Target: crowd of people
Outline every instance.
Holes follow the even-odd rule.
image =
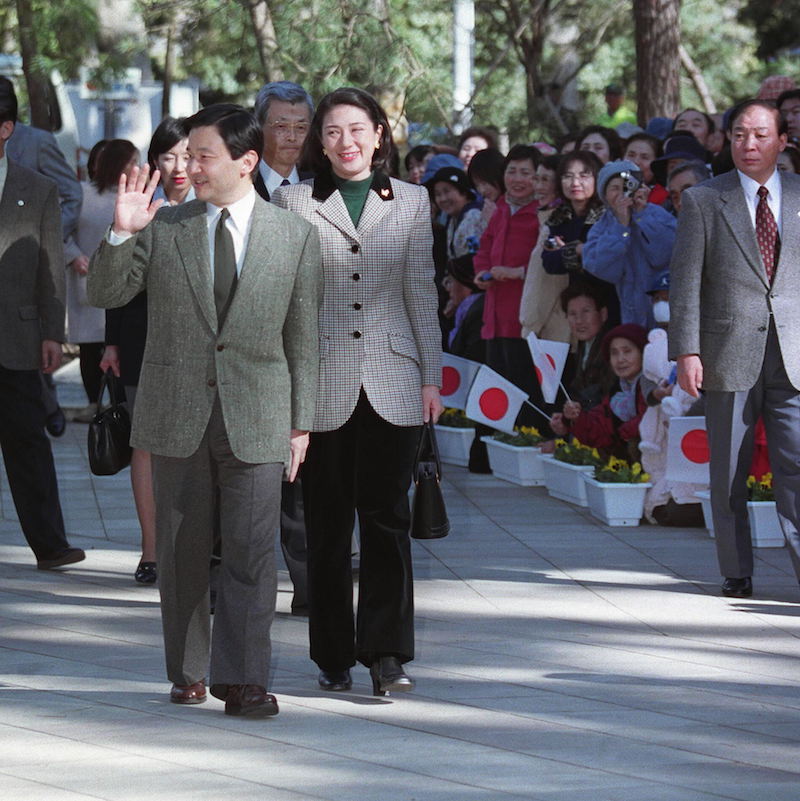
[[[787,212],[800,202],[800,140],[800,90],[787,80],[766,82],[761,94],[715,118],[692,107],[639,129],[617,85],[607,87],[605,118],[554,143],[514,143],[504,154],[492,126],[470,126],[452,145],[416,144],[400,163],[391,124],[377,100],[359,88],[340,88],[315,103],[300,85],[284,81],[264,85],[252,110],[217,103],[184,120],[165,118],[153,134],[145,165],[132,142],[116,139],[95,144],[75,208],[73,178],[30,161],[27,168],[2,157],[22,135],[12,83],[0,78],[0,181],[5,209],[11,189],[27,182],[39,195],[20,201],[40,242],[12,315],[22,320],[8,335],[26,344],[17,356],[0,351],[3,453],[22,528],[42,570],[67,566],[86,557],[66,542],[46,427],[54,437],[64,432],[42,377],[58,366],[65,305],[69,342],[77,344],[90,417],[106,370],[123,386],[133,420],[131,481],[143,539],[135,581],[159,585],[171,702],[196,705],[210,693],[224,701],[226,714],[258,717],[278,714],[277,700],[268,692],[269,628],[275,611],[277,531],[294,587],[292,613],[308,616],[311,653],[324,691],[347,691],[357,662],[369,669],[375,695],[414,688],[405,666],[414,656],[413,582],[407,493],[422,425],[439,419],[442,350],[489,365],[532,399],[516,422],[538,427],[552,450],[557,437],[574,438],[606,455],[644,463],[654,476],[645,512],[652,522],[686,525],[696,508],[686,486],[666,480],[663,456],[670,417],[713,409],[711,474],[717,543],[726,596],[751,594],[752,551],[741,499],[759,419],[766,431],[781,516],[795,566],[800,571],[793,465],[800,454],[800,430],[789,433],[800,405],[791,318],[800,266],[800,224]],[[530,334],[572,345],[557,402],[545,404],[526,337]],[[490,470],[478,426],[468,467],[476,473]],[[356,519],[360,552],[358,606],[354,609],[352,546]],[[35,171],[57,180],[62,215],[54,211],[54,187]],[[738,247],[745,273],[732,272],[730,252]],[[740,343],[740,302],[748,331]]]

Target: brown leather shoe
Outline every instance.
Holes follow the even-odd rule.
[[[231,685],[228,692],[225,705],[225,714],[237,716],[262,717],[277,715],[279,711],[277,701],[274,695],[267,693],[265,687],[258,685]]]
[[[85,560],[85,553],[82,549],[69,547],[64,551],[58,554],[48,558],[38,558],[36,567],[40,570],[47,570],[55,568],[67,566]]]
[[[173,684],[170,693],[170,701],[173,703],[187,705],[200,704],[205,702],[207,698],[206,693],[205,681],[201,680],[189,685],[185,685]]]

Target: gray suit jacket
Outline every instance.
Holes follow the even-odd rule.
[[[62,244],[57,188],[54,182],[9,160],[6,180],[0,204],[0,364],[9,369],[32,370],[41,367],[41,343],[44,338],[64,342],[65,291]]]
[[[341,427],[353,413],[362,386],[377,414],[394,425],[407,426],[422,424],[421,384],[441,385],[441,339],[437,315],[437,296],[433,281],[432,234],[428,193],[424,188],[385,177],[377,172],[357,226],[354,226],[339,191],[328,176],[318,176],[312,181],[284,187],[273,193],[272,202],[300,214],[316,226],[321,240],[325,290],[320,316],[320,376],[319,397],[313,431],[329,431]]]
[[[81,208],[82,194],[80,184],[74,172],[67,163],[52,133],[17,122],[11,137],[6,144],[6,153],[10,159],[55,181],[57,185],[60,199],[61,222],[65,241],[75,233]]]
[[[771,288],[768,283],[753,227],[736,170],[689,189],[683,195],[671,268],[669,348],[671,358],[686,354],[700,354],[704,367],[703,387],[710,390],[729,391],[747,390],[755,384],[762,366],[771,313],[774,321],[787,374],[794,387],[800,389],[800,176],[782,172],[782,229],[780,258]]]
[[[105,308],[124,305],[145,288],[148,294],[148,336],[135,406],[132,445],[164,456],[187,457],[196,450],[204,434],[218,392],[231,449],[240,460],[251,463],[288,461],[290,428],[311,429],[316,401],[318,362],[317,316],[321,286],[319,242],[314,228],[304,221],[257,198],[241,275],[222,330],[218,330],[209,255],[205,202],[197,201],[160,209],[154,221],[136,236],[115,247],[104,240],[91,260],[88,287],[89,302]]]

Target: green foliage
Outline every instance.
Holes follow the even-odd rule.
[[[600,483],[626,483],[630,484],[641,483],[645,483],[650,481],[649,473],[643,472],[641,463],[635,462],[631,464],[624,460],[611,456],[606,464],[596,464],[593,478]]]
[[[556,460],[564,462],[568,464],[586,466],[595,466],[602,463],[602,458],[596,448],[591,448],[583,445],[574,437],[569,443],[563,439],[556,439],[554,457]]]
[[[521,426],[523,427],[515,427],[514,434],[510,434],[503,432],[497,432],[493,435],[493,439],[516,447],[531,447],[540,445],[545,439],[535,427]]]
[[[465,428],[474,429],[474,422],[467,418],[463,410],[449,408],[445,408],[438,421],[438,425],[447,427],[460,428]]]
[[[741,22],[754,28],[758,43],[756,53],[759,58],[766,59],[772,58],[787,50],[800,48],[800,17],[796,0],[747,0],[738,12],[738,17]]]

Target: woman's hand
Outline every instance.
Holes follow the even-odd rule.
[[[557,436],[561,437],[565,436],[569,433],[569,429],[568,425],[565,421],[563,413],[555,413],[550,420],[550,426],[552,430]]]
[[[525,275],[525,267],[520,267],[493,266],[490,271],[494,280],[498,281],[519,280],[524,279]]]
[[[643,183],[640,188],[634,193],[633,200],[633,211],[639,213],[645,209],[649,201],[649,196],[652,188]]]
[[[435,424],[437,422],[444,408],[441,401],[439,388],[435,385],[422,385],[422,403],[423,419],[426,424],[431,418]]]
[[[582,407],[580,403],[576,401],[567,401],[564,406],[563,411],[564,417],[568,420],[574,420],[578,418],[582,410]]]
[[[120,369],[119,350],[118,346],[106,345],[104,349],[103,355],[99,364],[100,370],[104,373],[110,368],[114,376],[118,378],[120,377]]]
[[[633,199],[625,195],[620,192],[617,198],[609,204],[611,210],[621,225],[629,226],[631,221],[631,210],[633,206]]]
[[[69,265],[74,272],[79,276],[84,276],[88,274],[89,259],[85,254],[80,254],[69,263]]]

